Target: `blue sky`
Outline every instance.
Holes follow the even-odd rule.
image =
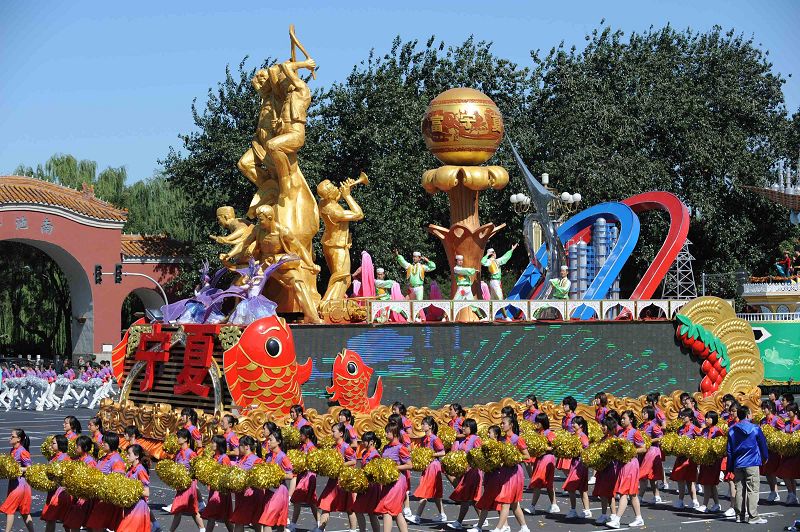
[[[296,2],[297,8],[286,2],[152,2],[85,2],[2,0],[0,10],[0,174],[8,174],[20,163],[34,166],[58,151],[98,161],[99,167],[126,165],[131,182],[153,175],[170,146],[180,147],[178,135],[193,128],[190,107],[193,97],[202,102],[208,89],[223,77],[226,64],[236,65],[247,54],[252,66],[267,56],[288,56],[287,25],[295,23],[298,36],[319,66],[316,88],[344,78],[374,47],[379,54],[387,51],[394,36],[425,41],[432,34],[450,44],[459,44],[471,34],[491,42],[497,55],[528,65],[530,49],[547,49],[561,41],[581,47],[585,36],[604,17],[608,25],[628,32],[671,23],[674,27],[706,30],[715,24],[753,36],[769,54],[775,70],[787,78],[784,90],[790,115],[800,107],[800,38],[800,0],[748,2],[735,0],[665,1],[494,2],[463,0],[458,2],[406,0],[399,2]]]

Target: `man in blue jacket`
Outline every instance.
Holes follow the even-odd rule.
[[[768,458],[768,451],[765,437],[760,427],[752,423],[752,414],[747,406],[739,406],[737,412],[740,422],[729,428],[727,448],[727,470],[734,472],[734,480],[736,488],[735,499],[735,509],[737,517],[737,522],[747,522],[751,524],[762,524],[768,521],[758,515],[760,466],[766,463]]]

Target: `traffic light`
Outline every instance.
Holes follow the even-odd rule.
[[[118,284],[122,283],[123,272],[122,269],[122,264],[116,264],[115,266],[114,281],[117,285]]]
[[[744,292],[744,284],[749,282],[749,276],[748,272],[743,271],[739,271],[735,273],[736,283],[736,293],[738,296],[742,296]]]
[[[95,265],[94,270],[94,278],[95,284],[102,284],[102,266],[98,264],[99,265]]]

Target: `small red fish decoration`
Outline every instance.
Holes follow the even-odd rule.
[[[339,405],[356,413],[366,413],[380,405],[383,389],[381,377],[378,377],[372,397],[367,397],[369,382],[374,370],[365,364],[358,353],[348,349],[343,349],[334,360],[332,379],[332,386],[326,387],[327,392],[333,394],[331,401],[340,403]]]
[[[297,363],[292,332],[282,317],[270,316],[255,321],[246,327],[238,342],[224,353],[223,363],[225,377],[234,403],[240,407],[248,407],[252,405],[261,405],[267,410],[287,414],[293,404],[303,405],[301,385],[309,380],[313,364],[309,357],[303,365]]]

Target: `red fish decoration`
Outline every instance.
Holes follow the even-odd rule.
[[[331,401],[336,402],[343,407],[357,413],[366,413],[380,405],[383,390],[382,379],[378,377],[373,397],[367,397],[369,382],[374,370],[365,364],[358,353],[349,349],[345,349],[337,355],[334,361],[332,381],[332,386],[326,387],[327,392],[333,394]]]
[[[251,406],[260,405],[268,410],[288,414],[290,407],[294,404],[303,404],[301,386],[309,379],[313,364],[309,357],[304,364],[297,364],[293,335],[284,319],[276,316],[269,316],[255,321],[246,328],[239,340],[234,346],[224,352],[223,364],[225,377],[234,403],[243,408]]]

